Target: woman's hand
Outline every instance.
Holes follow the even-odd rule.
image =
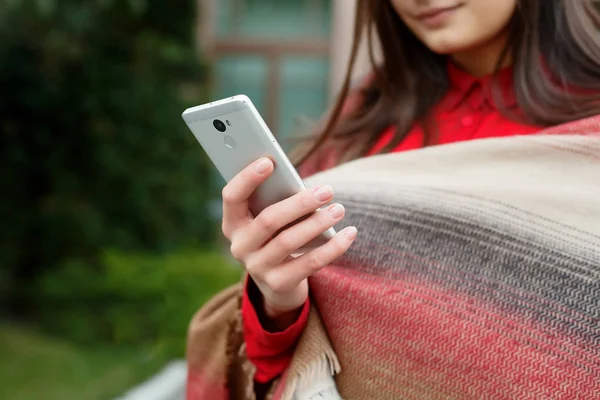
[[[290,256],[314,238],[340,221],[344,215],[344,207],[339,204],[332,204],[326,209],[316,213],[313,212],[333,199],[333,189],[327,185],[305,190],[289,198],[268,207],[255,217],[249,212],[248,200],[255,190],[272,174],[274,166],[271,160],[265,158],[257,161],[246,168],[233,178],[223,189],[223,215],[222,228],[225,235],[231,242],[231,254],[243,264],[264,297],[264,313],[271,319],[281,318],[293,312],[303,305],[308,295],[308,287],[307,278],[339,257],[347,250],[356,237],[357,232],[354,227],[349,227],[339,232],[325,244],[297,258]],[[280,232],[287,225],[310,213],[315,214]]]

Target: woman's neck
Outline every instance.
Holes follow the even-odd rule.
[[[495,70],[506,46],[508,38],[507,33],[503,33],[480,46],[451,55],[452,60],[460,67],[475,77],[481,77],[492,74]],[[512,58],[509,55],[502,60],[500,68],[508,67],[512,62]]]

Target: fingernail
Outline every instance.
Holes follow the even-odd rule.
[[[328,210],[332,217],[337,219],[338,218],[342,216],[344,212],[344,207],[340,204],[334,204],[328,208]]]
[[[328,185],[325,185],[318,188],[315,193],[317,200],[323,202],[329,200],[333,195],[333,191],[332,187]]]
[[[357,235],[357,231],[356,227],[347,227],[344,231],[344,233],[347,239],[352,240],[354,240],[355,239]]]
[[[269,159],[263,158],[257,163],[255,168],[257,173],[262,175],[263,174],[270,168],[271,162]]]

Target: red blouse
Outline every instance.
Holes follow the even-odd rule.
[[[446,95],[434,109],[438,130],[435,144],[443,144],[483,138],[530,134],[540,131],[539,127],[514,122],[501,115],[492,95],[492,76],[475,78],[449,62],[448,71],[451,87]],[[263,329],[256,311],[261,309],[260,293],[251,280],[248,280],[242,303],[242,312],[247,356],[256,367],[255,380],[260,383],[266,383],[283,373],[291,360],[296,342],[307,323],[309,307],[309,299],[304,305],[298,320],[283,332],[271,333]],[[498,78],[504,105],[511,108],[517,106],[513,90],[512,69],[508,68],[499,73]],[[402,142],[391,151],[396,152],[421,148],[423,141],[423,129],[416,124]],[[384,147],[393,139],[394,127],[389,127],[383,134],[370,153],[375,154]]]

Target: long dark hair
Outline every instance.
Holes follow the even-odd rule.
[[[412,33],[399,17],[389,0],[357,0],[355,28],[351,56],[342,89],[321,134],[300,156],[298,164],[303,162],[329,141],[344,147],[342,161],[362,156],[372,147],[383,130],[390,126],[396,126],[396,135],[384,152],[400,143],[415,123],[420,123],[425,129],[425,146],[434,125],[431,110],[448,90],[449,84],[446,72],[447,57],[433,53]],[[550,126],[591,116],[600,113],[600,14],[595,0],[519,0],[517,11],[508,26],[509,40],[498,62],[496,72],[508,56],[512,57],[515,92],[520,113],[503,110],[511,118],[539,126]],[[366,36],[374,76],[372,82],[364,91],[364,100],[359,108],[349,115],[339,118],[348,94],[362,36]],[[378,37],[383,57],[381,64],[375,61],[373,36]]]

